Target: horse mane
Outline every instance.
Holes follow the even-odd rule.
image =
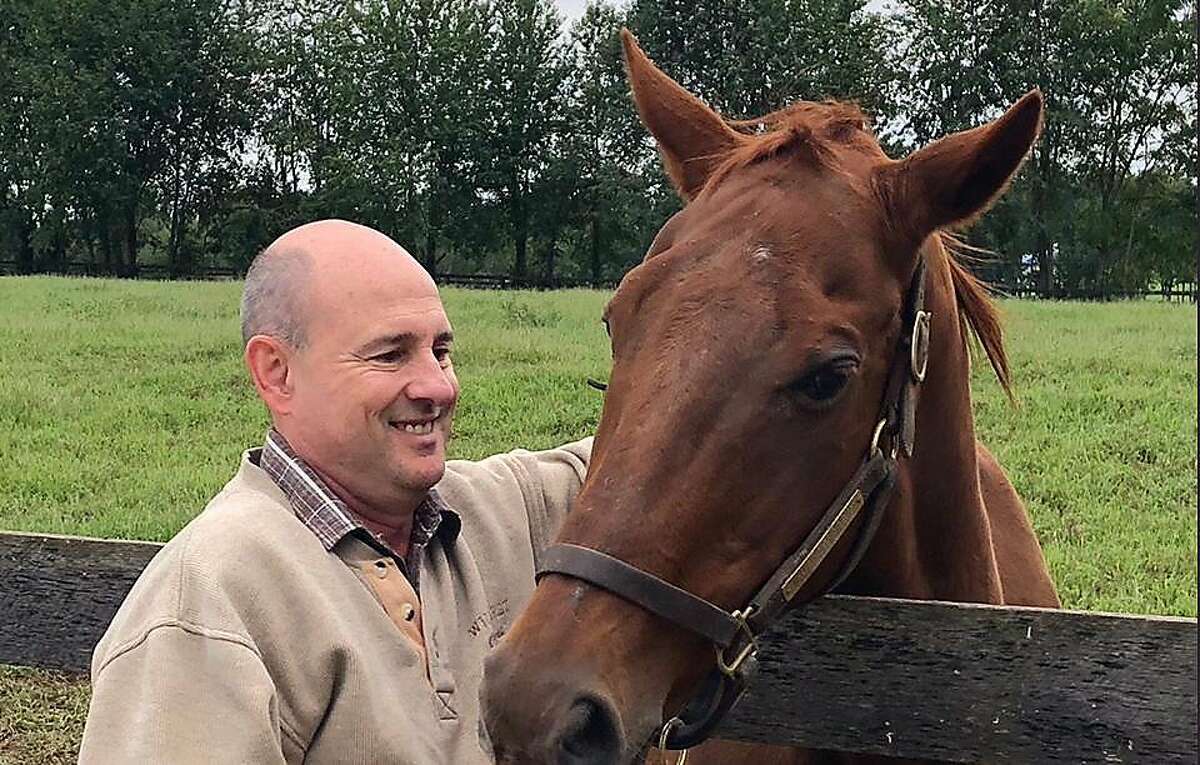
[[[964,342],[968,343],[972,333],[985,353],[1001,387],[1010,401],[1015,403],[1015,399],[999,313],[987,285],[967,268],[963,261],[981,259],[974,253],[987,254],[987,251],[968,244],[953,233],[943,230],[935,234],[950,271],[957,305],[959,309]]]
[[[700,193],[705,194],[718,185],[733,171],[790,152],[819,169],[832,169],[835,163],[834,143],[880,151],[866,115],[855,103],[832,101],[818,103],[801,101],[761,117],[747,120],[725,120],[737,134],[737,145],[713,171]],[[950,231],[942,230],[935,235],[938,247],[949,268],[961,322],[964,341],[969,347],[972,334],[983,350],[1003,390],[1010,401],[1015,401],[999,313],[992,299],[988,286],[968,269],[964,261],[977,260],[988,251],[969,245]]]

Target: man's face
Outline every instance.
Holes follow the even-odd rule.
[[[292,355],[289,371],[294,386],[288,439],[298,438],[302,444],[294,444],[322,474],[332,479],[358,498],[381,510],[424,493],[442,477],[454,408],[460,391],[450,358],[451,328],[435,287],[428,280],[414,279],[411,264],[389,265],[383,268],[355,269],[348,266],[314,280],[306,318],[306,345]]]

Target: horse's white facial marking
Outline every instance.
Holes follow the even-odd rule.
[[[752,250],[751,257],[752,261],[756,263],[761,263],[773,256],[771,251],[766,245],[761,245]]]

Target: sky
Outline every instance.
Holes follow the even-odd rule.
[[[573,22],[581,16],[588,0],[555,0],[556,4],[568,23]]]

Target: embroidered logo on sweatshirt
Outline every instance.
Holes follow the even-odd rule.
[[[472,637],[476,637],[488,630],[488,642],[489,648],[493,647],[506,632],[509,625],[509,600],[505,598],[489,605],[487,610],[477,613],[468,628],[468,634]]]

